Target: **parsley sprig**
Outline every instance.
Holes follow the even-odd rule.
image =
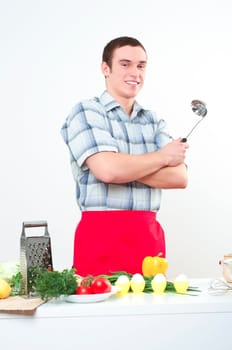
[[[74,293],[77,287],[77,280],[76,275],[74,269],[65,269],[62,271],[49,271],[45,269],[39,268],[30,268],[28,271],[28,288],[31,295],[37,295],[46,301],[52,298],[57,298],[63,295],[70,295]],[[23,281],[21,272],[18,272],[17,275],[13,276],[11,280],[11,286],[13,291],[12,295],[21,295],[23,286],[22,279]]]

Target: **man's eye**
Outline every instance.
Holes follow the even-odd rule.
[[[123,62],[120,64],[124,67],[127,67],[128,65],[128,63],[127,62]]]
[[[140,64],[139,66],[138,64],[138,68],[144,70],[145,69],[145,65],[144,64]]]

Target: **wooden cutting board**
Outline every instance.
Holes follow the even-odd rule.
[[[5,299],[0,299],[0,313],[22,314],[27,315],[33,315],[38,307],[44,303],[45,301],[40,298],[31,297],[31,298],[23,296],[12,296]]]

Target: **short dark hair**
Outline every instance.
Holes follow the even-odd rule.
[[[122,36],[114,39],[107,43],[103,50],[102,61],[107,63],[110,68],[111,68],[112,64],[112,59],[114,50],[121,47],[126,46],[134,46],[132,47],[140,46],[145,52],[146,54],[146,51],[144,47],[139,40],[135,39],[136,38],[126,36]]]

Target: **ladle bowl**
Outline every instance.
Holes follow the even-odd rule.
[[[206,116],[207,112],[206,104],[203,101],[199,100],[193,100],[191,103],[191,107],[193,112],[199,116],[201,117],[201,119],[197,121],[197,122],[187,135],[187,136],[180,141],[184,142],[187,142],[187,140],[190,135],[197,126],[203,119]]]

